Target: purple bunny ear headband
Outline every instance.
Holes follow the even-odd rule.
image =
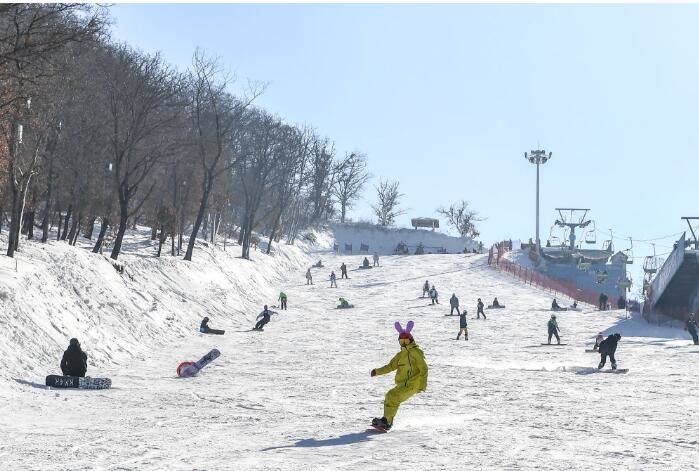
[[[414,326],[414,322],[412,320],[407,322],[407,324],[405,328],[401,326],[400,322],[396,321],[394,325],[396,330],[399,334],[399,338],[408,338],[412,337],[411,332]]]

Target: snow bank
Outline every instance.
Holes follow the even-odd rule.
[[[192,263],[171,255],[155,258],[155,241],[149,241],[149,231],[142,230],[127,234],[124,252],[117,263],[125,268],[122,275],[106,255],[93,254],[86,239],[73,248],[64,242],[52,241],[45,245],[34,241],[23,243],[15,259],[0,256],[0,355],[3,359],[3,367],[0,371],[0,394],[7,385],[17,387],[10,378],[31,376],[40,378],[49,373],[60,373],[59,360],[71,337],[77,337],[89,355],[88,373],[96,376],[105,365],[124,364],[135,357],[142,358],[157,347],[196,333],[201,317],[210,316],[212,326],[227,329],[238,326],[249,328],[263,304],[275,304],[282,280],[291,272],[310,265],[310,254],[316,247],[307,240],[300,240],[295,246],[275,245],[270,256],[254,250],[250,261],[240,258],[240,247],[229,245],[226,250],[203,242],[197,246]],[[327,235],[319,234],[316,239],[327,240]]]
[[[393,254],[396,247],[401,241],[407,244],[412,254],[416,247],[421,242],[425,248],[425,252],[436,251],[428,249],[444,248],[450,253],[462,253],[466,247],[469,251],[477,249],[479,244],[469,237],[455,237],[435,231],[419,229],[395,228],[390,228],[366,224],[336,224],[328,226],[334,237],[335,242],[339,245],[340,251],[344,252],[345,244],[352,244],[354,253],[360,253],[361,244],[369,244],[369,253],[377,252],[380,254],[387,255]]]

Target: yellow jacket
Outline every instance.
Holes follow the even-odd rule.
[[[376,369],[376,375],[382,375],[397,370],[394,382],[398,385],[402,385],[414,391],[425,391],[427,384],[428,368],[422,351],[414,342],[401,347],[401,351],[393,357],[387,365]]]

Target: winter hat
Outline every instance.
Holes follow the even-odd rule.
[[[619,333],[615,333],[613,336],[617,339],[617,341],[621,339],[621,335]]]
[[[412,341],[413,337],[411,331],[415,323],[411,320],[407,324],[405,328],[401,326],[400,322],[396,321],[394,325],[395,329],[399,332],[399,339],[408,339]]]
[[[71,338],[69,343],[71,347],[80,347],[80,344],[77,338]]]

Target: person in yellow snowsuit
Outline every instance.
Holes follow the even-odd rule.
[[[375,418],[372,423],[388,430],[392,427],[393,421],[400,404],[407,400],[415,394],[426,390],[428,374],[428,368],[422,351],[415,342],[411,333],[414,322],[410,321],[405,329],[400,327],[400,323],[396,322],[396,328],[399,333],[400,352],[395,355],[388,364],[380,368],[372,370],[371,376],[383,375],[396,370],[395,380],[396,386],[387,392],[384,401],[384,415],[381,419]]]

